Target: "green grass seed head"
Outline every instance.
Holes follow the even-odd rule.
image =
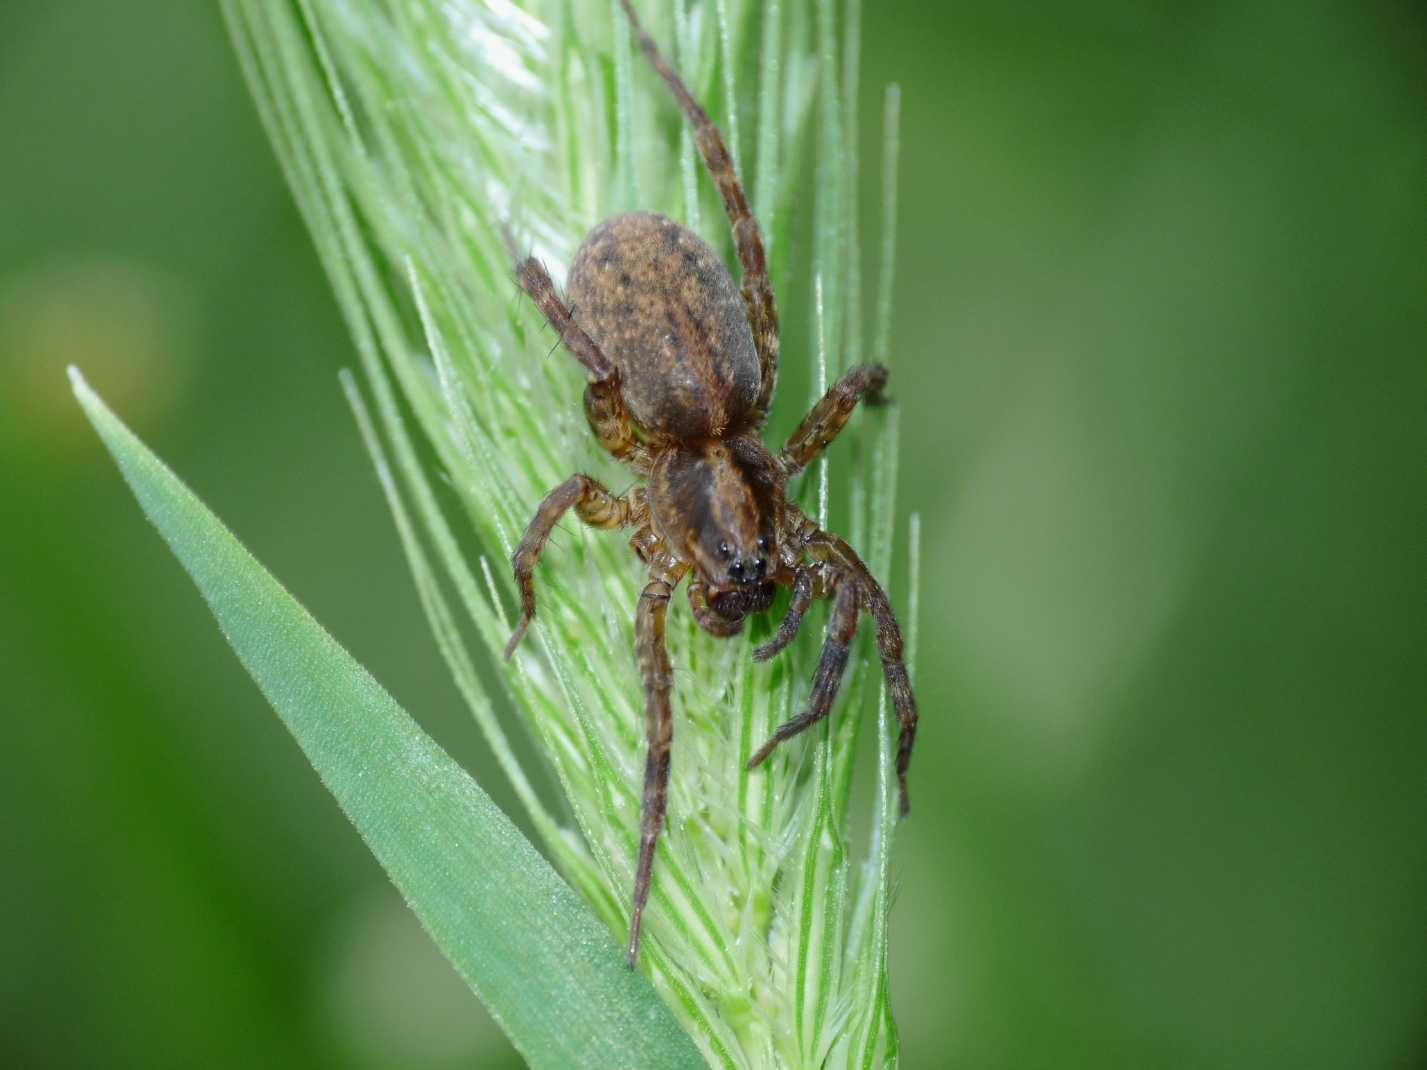
[[[672,102],[637,53],[616,3],[301,0],[296,6],[224,0],[265,123],[331,278],[354,341],[364,384],[343,380],[374,456],[437,644],[546,851],[622,939],[635,862],[643,765],[643,697],[634,659],[633,612],[644,573],[622,538],[569,523],[559,527],[536,572],[540,615],[511,664],[499,661],[516,603],[506,559],[543,493],[576,470],[623,487],[629,477],[595,447],[580,406],[583,378],[514,283],[507,235],[546,261],[558,283],[581,236],[604,216],[637,206],[683,220],[725,252],[731,245],[722,213]],[[886,983],[886,922],[895,793],[889,775],[891,729],[865,643],[859,647],[834,716],[750,773],[747,755],[805,701],[820,642],[821,608],[793,646],[769,664],[753,664],[749,651],[771,631],[764,619],[728,641],[701,634],[677,601],[668,616],[675,717],[669,816],[656,865],[641,964],[714,1066],[883,1066],[897,1057]],[[641,3],[647,24],[729,138],[767,238],[785,333],[783,379],[770,442],[803,412],[820,377],[833,378],[861,351],[861,267],[856,223],[855,75],[839,59],[858,55],[856,18],[839,27],[828,0]],[[824,512],[862,548],[877,575],[890,576],[897,415],[861,415],[827,464],[812,469],[795,493],[812,516]],[[894,208],[896,96],[888,94],[884,206],[872,357],[887,360]],[[546,770],[522,769],[497,711],[511,711],[538,743]],[[876,748],[859,747],[862,721],[875,716]],[[859,749],[868,792],[852,791]]]

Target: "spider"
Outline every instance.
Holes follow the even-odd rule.
[[[688,576],[687,597],[696,624],[717,637],[736,635],[748,615],[769,609],[779,584],[791,588],[791,604],[771,640],[753,650],[754,660],[768,660],[791,642],[814,598],[832,598],[832,608],[806,711],[780,726],[747,763],[756,768],[780,744],[826,717],[838,690],[861,613],[873,617],[882,667],[901,729],[896,763],[902,816],[908,812],[907,773],[919,716],[902,655],[902,637],[887,595],[852,548],[839,536],[822,530],[784,496],[787,482],[819,456],[841,431],[859,400],[878,403],[889,373],[880,363],[853,367],[819,400],[776,455],[759,437],[774,395],[779,359],[779,326],[762,238],[723,138],[642,26],[629,0],[620,0],[641,48],[691,124],[705,167],[719,191],[731,225],[742,276],[740,288],[713,249],[693,232],[663,215],[639,212],[606,218],[583,239],[569,271],[564,301],[543,265],[530,256],[516,264],[516,279],[588,374],[583,407],[599,444],[646,481],[619,496],[585,474],[574,474],[544,497],[512,558],[523,611],[504,652],[510,658],[535,615],[533,571],[551,531],[568,509],[597,529],[633,528],[631,546],[649,572],[634,617],[637,657],[645,694],[647,755],[628,947],[631,968],[637,960],[656,847],[666,813],[672,729],[672,670],[665,643],[665,615],[675,587]]]

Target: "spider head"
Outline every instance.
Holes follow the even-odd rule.
[[[772,458],[754,441],[741,439],[720,441],[669,451],[650,476],[650,504],[660,533],[693,565],[710,594],[710,605],[718,615],[732,621],[768,608],[775,589],[771,577],[777,563],[777,517],[781,500],[781,485]]]

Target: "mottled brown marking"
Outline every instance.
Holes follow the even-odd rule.
[[[741,297],[719,256],[699,236],[666,217],[651,213],[632,213],[607,219],[590,232],[575,255],[567,286],[578,323],[618,368],[622,394],[631,418],[640,428],[684,438],[718,437],[750,412],[760,387],[759,361]]]

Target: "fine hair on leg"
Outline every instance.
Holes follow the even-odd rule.
[[[652,578],[641,593],[636,616],[637,658],[645,692],[647,753],[640,821],[640,845],[635,877],[627,956],[631,967],[637,960],[641,936],[643,914],[650,891],[655,850],[666,812],[672,730],[670,695],[673,679],[665,641],[665,616],[673,588],[664,579]]]
[[[549,492],[540,504],[512,558],[512,565],[521,599],[521,616],[506,646],[505,655],[509,659],[519,644],[535,614],[533,572],[545,544],[554,528],[564,514],[573,507],[581,520],[594,527],[607,529],[625,526],[631,521],[632,509],[629,495],[615,497],[602,485],[588,476],[577,473]]]
[[[779,744],[799,734],[827,716],[840,686],[848,659],[850,643],[856,631],[860,610],[860,600],[856,582],[849,576],[843,576],[837,587],[820,662],[815,673],[807,711],[779,726],[768,740],[747,762],[750,769],[762,763]]]
[[[803,469],[820,455],[843,429],[859,401],[864,400],[869,404],[878,404],[889,374],[882,364],[863,364],[852,368],[841,377],[813,407],[790,437],[779,457],[787,474],[791,475]]]

